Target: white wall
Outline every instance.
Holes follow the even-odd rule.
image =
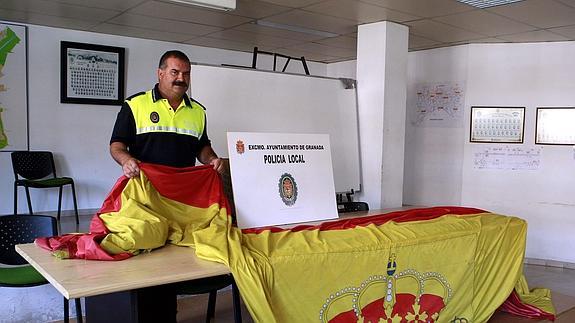
[[[461,185],[463,150],[463,145],[466,139],[467,127],[467,121],[462,119],[459,127],[419,127],[412,124],[412,115],[415,111],[416,99],[416,85],[421,84],[431,84],[439,82],[452,82],[463,81],[467,80],[468,46],[458,46],[410,53],[408,63],[408,79],[405,156],[404,185],[404,204],[411,205],[459,205],[461,200]]]
[[[119,106],[106,106],[67,104],[60,104],[60,44],[62,40],[123,47],[127,49],[126,56],[126,91],[127,95],[150,89],[156,83],[156,70],[159,58],[165,50],[178,49],[183,51],[195,62],[214,64],[230,64],[250,66],[252,61],[251,53],[223,50],[164,42],[30,25],[28,29],[29,104],[30,150],[49,150],[54,152],[59,175],[74,177],[76,185],[79,208],[99,208],[105,196],[115,181],[121,174],[120,169],[112,160],[108,152],[108,143]],[[0,214],[8,214],[13,212],[13,177],[9,153],[0,151]],[[57,190],[32,190],[33,211],[51,211],[57,209]],[[326,64],[310,62],[308,66],[312,75],[326,76]],[[258,58],[258,68],[271,69],[273,65],[270,57],[262,56]],[[63,197],[63,209],[73,209],[71,195],[66,188]],[[24,190],[19,190],[19,213],[27,212]],[[287,71],[303,74],[303,68],[296,64],[290,64]],[[208,105],[207,112],[209,119],[210,109]]]
[[[403,203],[409,205],[460,205],[482,208],[493,212],[521,217],[528,222],[528,232],[526,257],[575,263],[575,156],[572,146],[536,146],[541,148],[541,163],[538,170],[473,170],[473,150],[487,144],[469,143],[470,106],[481,105],[526,106],[525,140],[521,147],[526,149],[534,147],[536,107],[545,106],[575,106],[575,80],[572,76],[575,72],[575,42],[556,42],[552,43],[509,44],[478,44],[411,52],[408,61],[408,82]],[[416,127],[408,121],[415,104],[416,84],[437,82],[463,82],[465,86],[465,113],[460,126],[448,128],[430,127]],[[327,72],[330,77],[354,77],[355,60],[328,65]]]
[[[468,143],[467,137],[464,152],[461,201],[465,205],[478,206],[492,211],[518,216],[528,221],[527,257],[546,259],[575,263],[575,161],[573,147],[565,146],[541,146],[541,164],[537,171],[518,171],[476,170],[472,168],[473,148],[476,144]],[[575,72],[575,42],[559,42],[553,43],[473,45],[469,49],[466,107],[477,105],[502,105],[526,107],[524,148],[534,147],[536,107],[549,106],[575,106],[575,80],[573,76]],[[469,121],[469,110],[465,118]]]
[[[535,112],[538,106],[573,106],[575,101],[575,81],[572,76],[575,71],[575,62],[571,59],[575,54],[575,42],[558,43],[506,44],[478,44],[416,52],[411,53],[409,60],[408,109],[413,106],[416,83],[425,83],[458,81],[465,83],[465,112],[462,128],[420,128],[407,124],[404,203],[422,205],[452,204],[476,207],[503,214],[521,217],[529,222],[526,257],[575,263],[575,237],[572,233],[575,228],[575,161],[572,147],[556,146],[541,146],[541,167],[537,170],[489,170],[473,168],[473,152],[477,148],[488,144],[469,143],[470,106],[526,106],[524,149],[534,147]]]
[[[50,150],[55,154],[58,175],[74,177],[76,186],[79,208],[98,208],[116,180],[121,174],[121,169],[112,160],[108,152],[109,140],[119,106],[108,106],[60,104],[60,40],[126,47],[126,91],[127,95],[150,89],[156,82],[156,70],[159,58],[165,50],[178,49],[183,51],[195,62],[215,64],[251,65],[252,57],[250,53],[239,52],[172,43],[28,25],[28,45],[30,150]],[[44,322],[63,319],[63,298],[50,284],[36,287],[18,289],[0,288],[0,322]],[[9,152],[0,152],[0,214],[13,214],[13,175]],[[57,210],[57,189],[32,191],[33,208],[35,212]],[[307,62],[312,75],[326,76],[326,64]],[[258,57],[258,68],[272,70],[273,64],[270,57]],[[27,213],[24,189],[19,190],[19,213]],[[63,209],[73,209],[71,195],[67,188],[63,196]],[[303,74],[302,65],[290,64],[288,72]],[[70,312],[73,317],[76,309],[72,303]],[[207,112],[209,119],[210,109],[208,105]]]

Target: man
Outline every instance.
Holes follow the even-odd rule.
[[[191,66],[188,57],[180,51],[168,51],[162,55],[157,73],[158,77],[158,82],[152,90],[136,94],[125,101],[117,117],[110,143],[110,152],[115,161],[122,166],[123,174],[129,178],[140,175],[138,165],[140,161],[176,167],[183,167],[194,166],[197,158],[201,163],[213,165],[214,169],[221,173],[223,169],[223,164],[211,147],[207,132],[207,127],[204,107],[187,96],[186,92],[190,84],[190,74]]]
[[[117,117],[110,142],[110,152],[114,160],[121,165],[124,175],[130,178],[139,175],[139,162],[146,162],[176,167],[194,166],[197,158],[201,163],[212,165],[214,169],[221,173],[224,169],[222,161],[212,149],[208,138],[205,111],[202,105],[188,97],[186,92],[189,87],[191,66],[188,57],[180,51],[168,51],[162,55],[157,73],[159,81],[152,90],[136,94],[125,101]],[[176,289],[178,285],[162,285],[138,290],[139,322],[175,322],[177,309]]]

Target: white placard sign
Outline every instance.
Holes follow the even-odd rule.
[[[228,132],[227,137],[233,191],[238,227],[247,228],[332,219],[337,218],[337,214],[329,135],[319,134],[292,134]]]

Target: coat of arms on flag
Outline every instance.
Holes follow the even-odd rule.
[[[381,275],[373,275],[364,280],[359,286],[347,286],[336,292],[329,295],[319,312],[321,322],[339,323],[350,322],[426,322],[430,323],[438,322],[440,312],[447,304],[453,292],[448,281],[438,272],[427,272],[421,273],[414,269],[406,269],[400,272],[396,271],[395,254],[389,258],[386,273]],[[339,313],[331,313],[332,305],[339,302],[350,310]]]

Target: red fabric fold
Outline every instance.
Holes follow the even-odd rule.
[[[217,174],[210,165],[180,168],[142,163],[138,166],[161,196],[195,207],[206,208],[215,203],[227,209],[229,214],[229,204],[223,192],[223,187]],[[124,253],[113,255],[108,254],[105,250],[100,247],[100,242],[109,232],[99,215],[101,214],[120,211],[122,207],[122,193],[130,179],[122,175],[116,182],[104,201],[101,208],[92,219],[89,233],[73,234],[51,237],[39,238],[34,242],[40,247],[54,252],[56,256],[63,258],[72,258],[96,260],[122,260],[134,256],[130,253]]]
[[[256,228],[243,229],[241,233],[248,234],[257,234],[268,230],[274,232],[290,231],[294,232],[306,230],[313,230],[317,229],[321,231],[334,230],[341,230],[353,228],[359,226],[366,226],[372,224],[377,225],[381,225],[389,221],[402,222],[418,221],[434,219],[447,214],[464,215],[482,213],[487,211],[474,208],[450,206],[440,206],[428,208],[420,208],[373,215],[361,217],[324,222],[317,225],[299,225],[288,229],[272,226]]]
[[[499,310],[518,316],[533,319],[543,319],[553,321],[557,318],[554,314],[548,313],[536,307],[522,302],[519,296],[514,289],[507,299],[499,308]]]

